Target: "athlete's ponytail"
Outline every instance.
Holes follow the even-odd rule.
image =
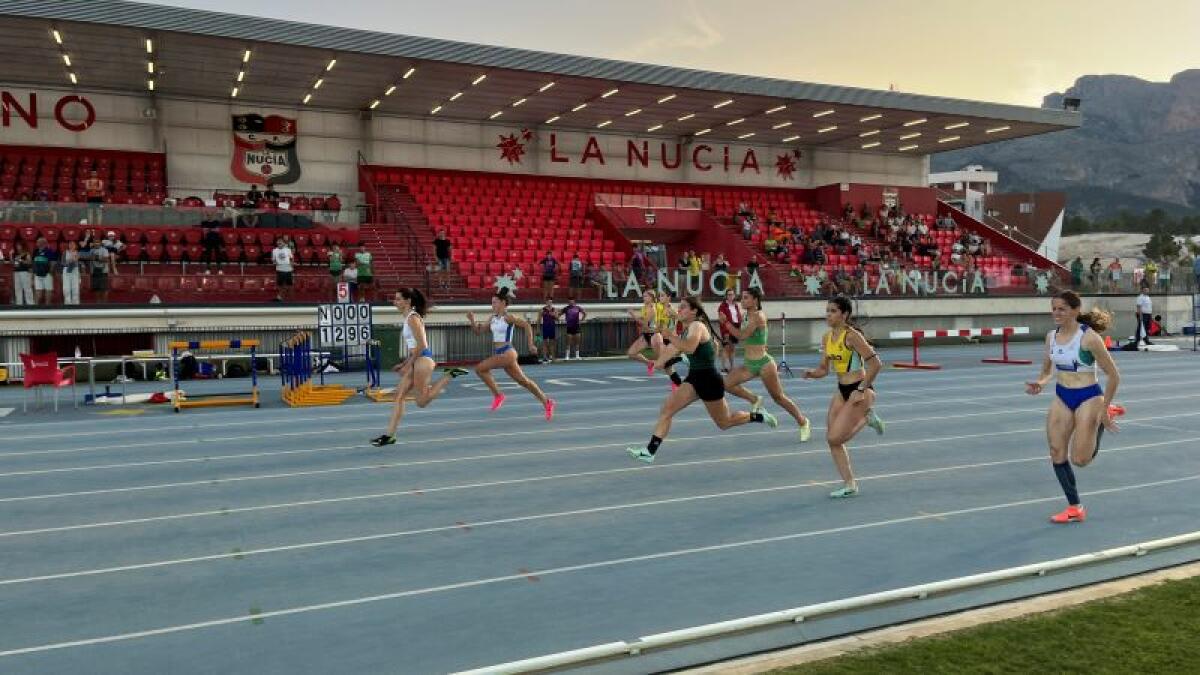
[[[506,305],[508,305],[512,299],[512,296],[508,287],[500,287],[494,295],[495,298],[500,300]]]
[[[398,292],[400,296],[406,299],[414,311],[421,317],[425,317],[429,308],[429,304],[423,293],[418,289],[414,287],[408,287],[406,288],[401,288]]]
[[[1094,307],[1086,312],[1080,312],[1077,318],[1078,322],[1099,333],[1103,333],[1112,325],[1113,317],[1109,312],[1098,307]],[[1065,302],[1071,309],[1080,310],[1082,304],[1080,296],[1071,290],[1061,292],[1057,297]]]
[[[689,295],[683,298],[683,302],[687,304],[695,313],[697,318],[701,320],[708,329],[710,333],[710,338],[714,338],[716,334],[714,331],[709,318],[700,299],[695,296]]]

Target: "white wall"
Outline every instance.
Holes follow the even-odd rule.
[[[233,150],[231,115],[247,112],[296,118],[300,130],[297,148],[302,168],[301,180],[286,187],[293,191],[338,193],[346,204],[356,203],[358,151],[375,164],[483,171],[754,186],[809,187],[841,182],[918,186],[925,184],[928,157],[873,154],[801,147],[801,158],[793,157],[794,146],[725,143],[700,137],[682,146],[679,169],[665,169],[662,156],[664,142],[668,161],[675,160],[677,139],[665,137],[630,137],[614,134],[572,132],[546,127],[532,129],[520,162],[505,162],[497,146],[502,136],[523,132],[519,126],[376,115],[371,121],[360,120],[358,113],[220,103],[146,96],[81,92],[96,109],[96,123],[80,134],[65,130],[54,119],[54,103],[74,91],[38,89],[38,124],[35,130],[14,114],[8,127],[0,128],[0,143],[100,148],[166,152],[169,181],[174,195],[204,195],[212,189],[244,190],[247,186],[233,179],[229,167]],[[797,166],[791,180],[777,172],[776,162],[779,155],[791,156]],[[645,142],[649,156],[648,167],[629,157],[629,141],[640,149]],[[589,139],[593,137],[605,160],[582,161]],[[28,101],[29,89],[1,86],[20,102]],[[701,171],[693,160],[693,153],[703,145],[712,148],[699,154],[699,162],[711,165],[711,170]],[[741,170],[748,153],[752,151],[759,170]]]
[[[1062,231],[1064,216],[1064,212],[1060,211],[1056,218],[1054,223],[1048,232],[1038,249],[1039,254],[1051,260],[1058,261],[1058,253],[1062,235]]]

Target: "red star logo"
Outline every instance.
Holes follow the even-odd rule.
[[[522,155],[525,153],[524,143],[518,139],[518,135],[515,133],[506,136],[502,134],[499,136],[500,142],[495,146],[501,151],[501,160],[507,160],[509,164],[520,163]],[[528,140],[528,132],[523,132],[522,136],[524,140]]]
[[[777,160],[775,166],[779,177],[785,180],[793,180],[793,175],[796,170],[796,164],[793,158],[789,154],[777,155]]]

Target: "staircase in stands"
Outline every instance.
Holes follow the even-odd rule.
[[[401,286],[413,286],[425,290],[426,278],[425,265],[435,263],[433,242],[436,233],[405,186],[385,186],[379,188],[380,206],[379,222],[361,226],[360,236],[375,254],[376,282],[381,294],[378,299],[387,300],[393,290]],[[447,289],[440,288],[435,274],[429,275],[430,295],[437,299],[464,299],[470,297],[465,281],[456,268],[447,275]],[[410,250],[414,245],[419,249],[415,253]]]

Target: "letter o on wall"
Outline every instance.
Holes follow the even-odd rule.
[[[60,126],[70,131],[77,132],[82,132],[87,130],[95,123],[96,117],[96,113],[94,108],[90,102],[84,97],[76,95],[70,95],[60,98],[55,107],[55,117]],[[67,106],[72,103],[76,103],[82,105],[86,112],[85,119],[81,122],[73,122],[65,118],[64,113]]]

